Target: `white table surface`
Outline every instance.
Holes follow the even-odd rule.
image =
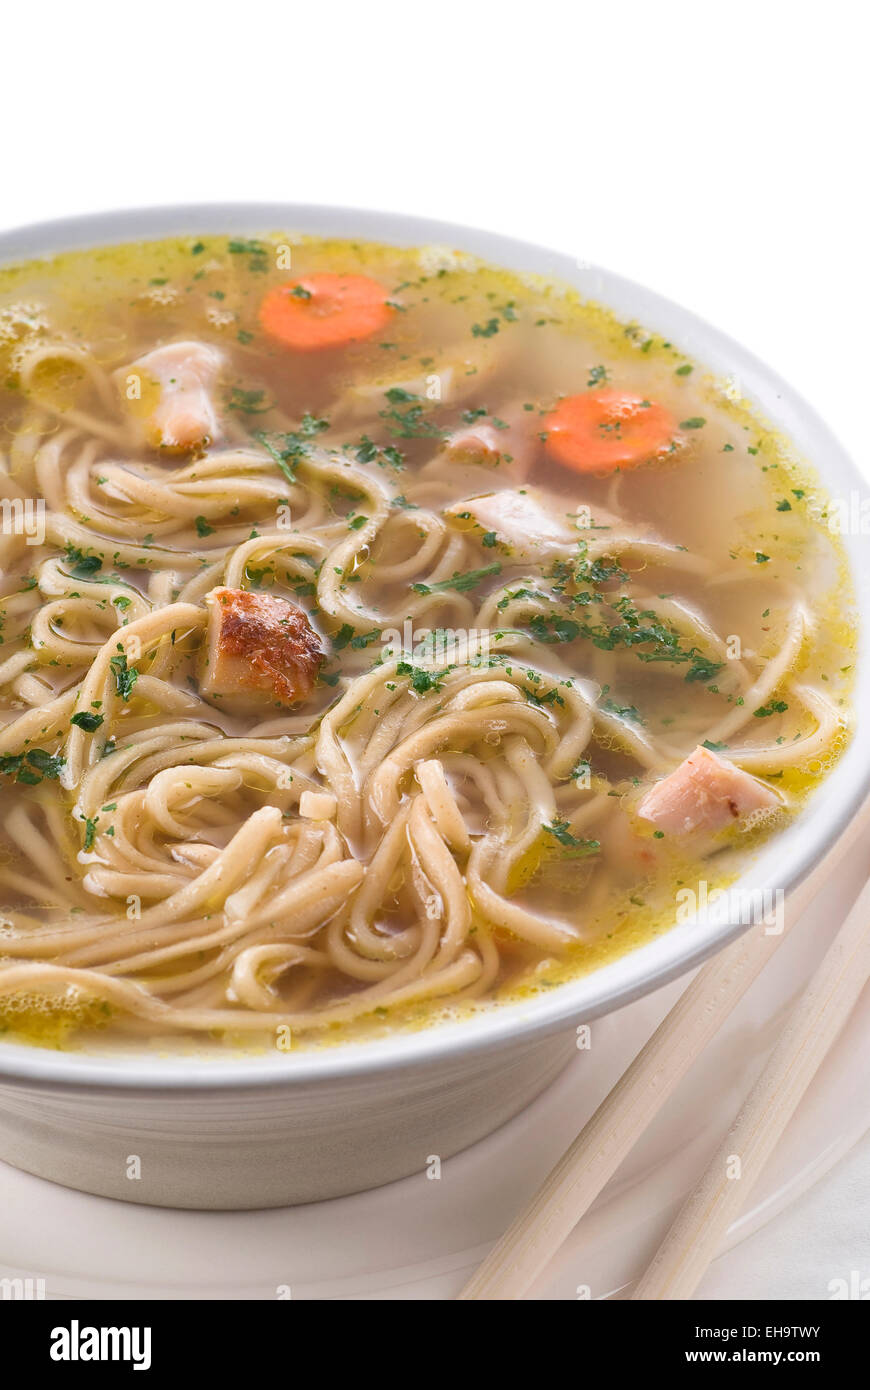
[[[433,7],[391,3],[306,9],[262,2],[253,16],[156,0],[143,11],[97,0],[86,8],[20,6],[4,16],[4,142],[0,226],[118,206],[239,199],[303,201],[390,208],[488,227],[542,242],[620,271],[694,308],[768,360],[816,405],[867,473],[866,336],[870,313],[866,239],[866,38],[863,13],[845,0],[830,0],[824,9],[733,0],[727,8],[679,2],[560,5],[553,0],[502,10],[445,0]],[[870,1139],[866,1139],[806,1196],[717,1263],[702,1287],[701,1297],[828,1298],[830,1279],[870,1278]]]
[[[698,1299],[789,1300],[829,1300],[833,1298],[870,1298],[870,1137],[868,1133],[826,1177],[756,1233],[716,1261],[697,1290]]]

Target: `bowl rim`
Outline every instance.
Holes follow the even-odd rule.
[[[0,266],[75,250],[186,234],[279,232],[378,241],[399,246],[444,245],[520,273],[529,273],[567,284],[625,317],[665,334],[689,356],[721,374],[737,373],[744,394],[758,411],[790,439],[829,493],[867,492],[867,481],[838,440],[802,395],[740,343],[685,307],[616,273],[539,244],[456,223],[406,214],[334,205],[242,201],[183,204],[106,211],[44,221],[0,232]],[[685,974],[748,929],[738,921],[680,925],[605,964],[532,999],[495,1004],[476,1015],[382,1038],[265,1055],[191,1056],[185,1053],[49,1051],[27,1044],[0,1042],[0,1085],[109,1094],[269,1090],[464,1063],[491,1049],[521,1046],[615,1010]],[[795,822],[757,853],[733,886],[752,892],[795,888],[837,839],[870,789],[870,721],[863,725],[856,712],[870,705],[870,558],[858,535],[843,535],[857,601],[857,668],[849,745]]]

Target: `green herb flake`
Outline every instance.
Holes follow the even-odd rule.
[[[93,733],[103,724],[104,720],[103,716],[85,711],[81,711],[72,715],[70,719],[70,724],[80,728],[86,732]]]

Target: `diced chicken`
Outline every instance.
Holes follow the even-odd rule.
[[[523,482],[527,476],[539,444],[531,422],[532,416],[518,404],[499,410],[495,417],[483,418],[459,426],[445,441],[444,452],[451,464],[462,464],[488,468],[498,468],[515,482]]]
[[[544,494],[527,489],[523,490],[506,490],[466,499],[450,508],[447,514],[463,521],[470,517],[484,533],[492,533],[498,542],[509,547],[512,554],[521,559],[532,559],[546,551],[566,552],[580,539],[580,534],[564,511],[564,501],[547,498]]]
[[[218,377],[225,361],[223,354],[212,346],[196,341],[179,341],[157,348],[116,372],[115,377],[124,402],[133,415],[141,419],[147,444],[169,453],[185,453],[204,448],[219,436],[220,428],[213,396]]]
[[[205,661],[199,686],[202,696],[239,713],[274,703],[287,705],[309,698],[325,655],[318,637],[302,610],[287,600],[244,590],[218,587],[206,596],[209,614]]]
[[[673,771],[644,794],[636,814],[663,832],[680,835],[701,831],[716,832],[735,821],[746,818],[755,812],[776,809],[780,803],[773,791],[757,779],[707,748],[700,746]]]
[[[500,461],[502,454],[498,431],[494,426],[484,423],[465,426],[453,432],[445,441],[445,451],[451,459],[455,459],[492,466]]]

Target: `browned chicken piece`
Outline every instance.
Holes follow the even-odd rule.
[[[141,422],[146,442],[152,447],[171,454],[187,453],[202,449],[219,437],[220,429],[213,397],[219,374],[224,364],[224,355],[215,347],[196,341],[178,341],[152,350],[114,374],[125,405]]]
[[[325,655],[320,640],[303,610],[288,600],[247,590],[219,587],[206,594],[209,616],[204,663],[199,687],[203,697],[238,712],[255,711],[271,704],[289,705],[309,698]]]

